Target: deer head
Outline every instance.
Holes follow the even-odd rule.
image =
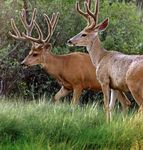
[[[30,24],[27,23],[26,14],[26,10],[23,9],[21,14],[20,17],[21,20],[23,25],[26,30],[26,35],[24,32],[21,34],[16,26],[15,22],[12,18],[11,21],[11,25],[14,33],[13,35],[10,31],[9,33],[12,37],[18,40],[22,40],[31,42],[32,44],[31,50],[30,51],[26,58],[22,61],[21,65],[31,66],[39,64],[44,64],[45,56],[46,54],[50,54],[52,47],[51,43],[49,42],[52,36],[54,31],[59,17],[59,13],[53,13],[51,20],[45,13],[44,16],[48,26],[48,34],[46,38],[44,40],[43,34],[39,26],[36,21],[36,15],[37,11],[35,8],[32,15],[32,18]],[[36,28],[37,32],[39,37],[37,38],[31,37],[31,34],[34,27]]]
[[[95,5],[95,11],[93,12],[92,13],[90,9],[91,1],[92,0],[87,0],[84,2],[84,6],[86,11],[84,12],[80,9],[79,2],[76,3],[76,9],[79,14],[87,21],[87,26],[78,34],[73,37],[69,40],[68,40],[67,44],[70,46],[84,46],[89,47],[92,43],[93,39],[94,41],[98,35],[98,32],[105,30],[108,24],[109,20],[108,18],[104,20],[104,21],[99,24],[98,23],[99,4],[99,0],[96,0]]]

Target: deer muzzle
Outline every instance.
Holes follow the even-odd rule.
[[[67,43],[68,46],[72,46],[73,45],[71,40],[68,40]]]
[[[20,64],[20,65],[24,66],[25,65],[23,60]]]

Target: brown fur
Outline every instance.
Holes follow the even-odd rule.
[[[62,86],[58,93],[55,96],[55,101],[59,101],[60,98],[65,96],[69,94],[71,92],[73,92],[73,96],[72,101],[73,103],[77,103],[81,94],[81,93],[84,89],[86,90],[90,90],[101,91],[101,87],[99,83],[96,78],[96,74],[95,67],[94,67],[88,54],[79,52],[76,52],[64,55],[53,55],[51,52],[40,47],[38,48],[31,50],[29,54],[22,63],[23,64],[30,66],[38,64],[41,64],[44,70],[50,74],[55,77]],[[120,100],[122,104],[123,108],[126,108],[130,103],[127,98],[123,98],[121,94],[120,99]],[[35,57],[33,57],[33,54],[37,53],[38,52],[38,59]]]
[[[61,90],[61,96],[58,92],[58,97],[56,93],[55,100],[59,100],[60,98],[61,97],[65,96],[72,91],[74,92],[73,97],[73,102],[76,104],[81,94],[82,90],[86,89],[100,91],[101,89],[101,87],[99,83],[96,78],[95,68],[94,67],[91,62],[90,58],[88,54],[78,52],[72,53],[65,55],[54,55],[47,51],[44,55],[40,63],[45,71],[55,77],[62,86]],[[34,65],[30,63],[35,59],[29,56],[22,62],[22,63],[29,66]],[[63,91],[67,91],[68,92],[63,92]],[[63,96],[62,93],[65,93]],[[87,69],[82,69],[85,68]],[[44,63],[43,61],[44,59]]]

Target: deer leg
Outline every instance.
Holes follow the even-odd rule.
[[[110,111],[112,111],[114,108],[115,107],[115,103],[118,95],[118,92],[116,90],[111,89],[111,95],[110,95],[110,104],[109,104]],[[110,116],[112,115],[110,114]],[[110,112],[111,113],[111,112]]]
[[[123,113],[125,113],[127,109],[131,104],[131,103],[123,92],[119,92],[121,91],[111,89],[110,106],[109,104],[110,110],[110,116],[112,116],[112,114],[111,113],[114,108],[116,100],[118,99],[119,100],[121,104],[123,109]]]
[[[131,104],[131,103],[128,99],[126,95],[122,92],[115,90],[111,89],[111,93],[110,104],[110,109],[113,110],[115,105],[115,104],[117,98],[120,102],[123,108],[123,110],[126,110]]]
[[[59,102],[60,98],[64,97],[70,93],[71,91],[66,89],[63,85],[59,91],[58,91],[54,97],[54,102]]]
[[[136,101],[139,106],[140,106],[139,111],[143,112],[143,97],[139,94],[141,93],[131,91],[132,95]]]
[[[133,74],[135,76],[129,76],[128,81],[127,79],[128,87],[132,95],[139,106],[141,108],[139,110],[143,112],[143,88],[142,90],[143,80],[141,79],[135,78],[136,73],[135,75]]]
[[[106,114],[106,119],[107,123],[109,123],[111,119],[111,114],[110,110],[111,112],[109,105],[110,91],[109,84],[107,83],[105,83],[101,85],[103,94],[104,94],[104,107]]]
[[[139,111],[143,112],[143,95],[141,91],[137,88],[136,89],[136,85],[135,87],[131,88],[130,89],[132,95],[139,106],[139,108],[140,106]]]
[[[76,105],[77,104],[82,91],[82,88],[80,87],[76,87],[75,89],[74,87],[73,93],[72,104]]]
[[[131,104],[131,103],[127,97],[123,92],[117,91],[117,95],[118,93],[117,97],[120,102],[122,106],[124,112]]]

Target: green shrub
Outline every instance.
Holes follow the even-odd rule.
[[[113,3],[112,5],[108,5],[108,3],[106,2],[104,2],[101,8],[101,19],[108,17],[110,21],[109,26],[104,34],[102,35],[106,34],[106,35],[103,42],[104,46],[108,48],[106,49],[110,49],[120,51],[124,53],[131,54],[138,54],[143,53],[143,49],[141,45],[143,44],[142,36],[143,34],[143,24],[140,23],[140,18],[135,5],[131,3],[127,4],[123,3]]]

